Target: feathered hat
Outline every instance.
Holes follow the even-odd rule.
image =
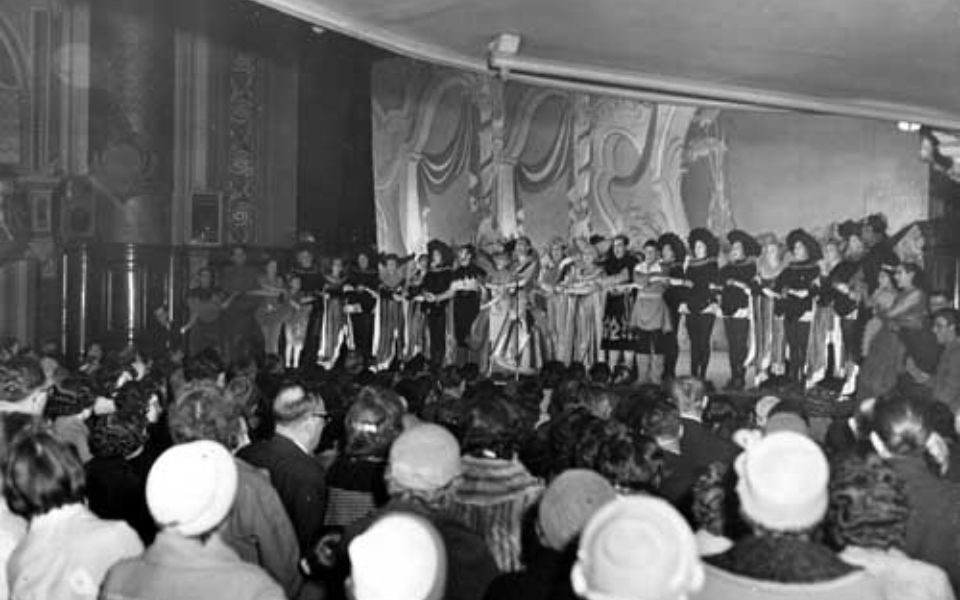
[[[712,232],[707,229],[702,227],[692,229],[688,237],[688,242],[692,253],[698,240],[706,245],[707,252],[707,257],[717,257],[719,250],[719,242]]]
[[[741,244],[745,257],[756,257],[760,255],[761,251],[761,247],[756,239],[745,231],[737,229],[732,231],[727,234],[727,240],[731,245],[737,242]]]
[[[787,242],[788,250],[792,250],[798,242],[804,245],[807,250],[808,260],[817,261],[822,258],[822,250],[820,245],[813,236],[803,229],[799,228],[790,232],[787,237]]]

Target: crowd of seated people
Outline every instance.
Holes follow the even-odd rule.
[[[953,599],[960,584],[960,447],[955,419],[958,312],[941,308],[928,332],[944,349],[924,377],[914,374],[924,341],[905,313],[899,329],[883,323],[876,336],[895,335],[906,367],[884,393],[858,400],[856,412],[827,423],[812,416],[802,398],[767,396],[751,403],[696,376],[623,386],[608,364],[551,361],[519,377],[495,377],[476,363],[438,365],[419,355],[375,370],[355,356],[342,356],[328,368],[314,364],[288,369],[280,357],[225,359],[211,347],[184,357],[183,352],[95,351],[74,367],[49,348],[39,352],[6,342],[0,365],[0,470],[4,495],[0,510],[0,598],[101,598],[118,600],[164,598],[419,600],[547,599],[636,600],[776,598]]]

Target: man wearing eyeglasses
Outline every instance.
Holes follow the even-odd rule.
[[[314,454],[325,426],[329,420],[322,398],[307,393],[299,383],[290,380],[281,386],[273,404],[273,413],[276,425],[274,434],[271,438],[259,441],[239,451],[237,456],[255,466],[267,470],[294,527],[302,551],[313,550],[320,538],[323,527],[326,502],[325,470]]]

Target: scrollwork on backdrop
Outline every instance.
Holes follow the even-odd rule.
[[[226,165],[226,184],[228,239],[233,243],[249,243],[254,239],[257,189],[258,137],[258,111],[257,84],[259,65],[257,56],[241,51],[233,56],[229,71],[228,146]]]

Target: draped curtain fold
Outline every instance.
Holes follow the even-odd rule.
[[[477,134],[477,119],[476,112],[470,102],[466,100],[461,104],[460,115],[457,121],[457,128],[450,142],[438,152],[432,154],[424,153],[418,165],[418,179],[423,189],[433,194],[441,194],[467,169],[471,161]]]
[[[574,154],[575,146],[574,139],[574,111],[567,105],[563,110],[556,135],[546,156],[537,163],[529,164],[517,163],[516,185],[527,193],[537,193],[546,189],[565,176],[570,177],[573,172]]]

